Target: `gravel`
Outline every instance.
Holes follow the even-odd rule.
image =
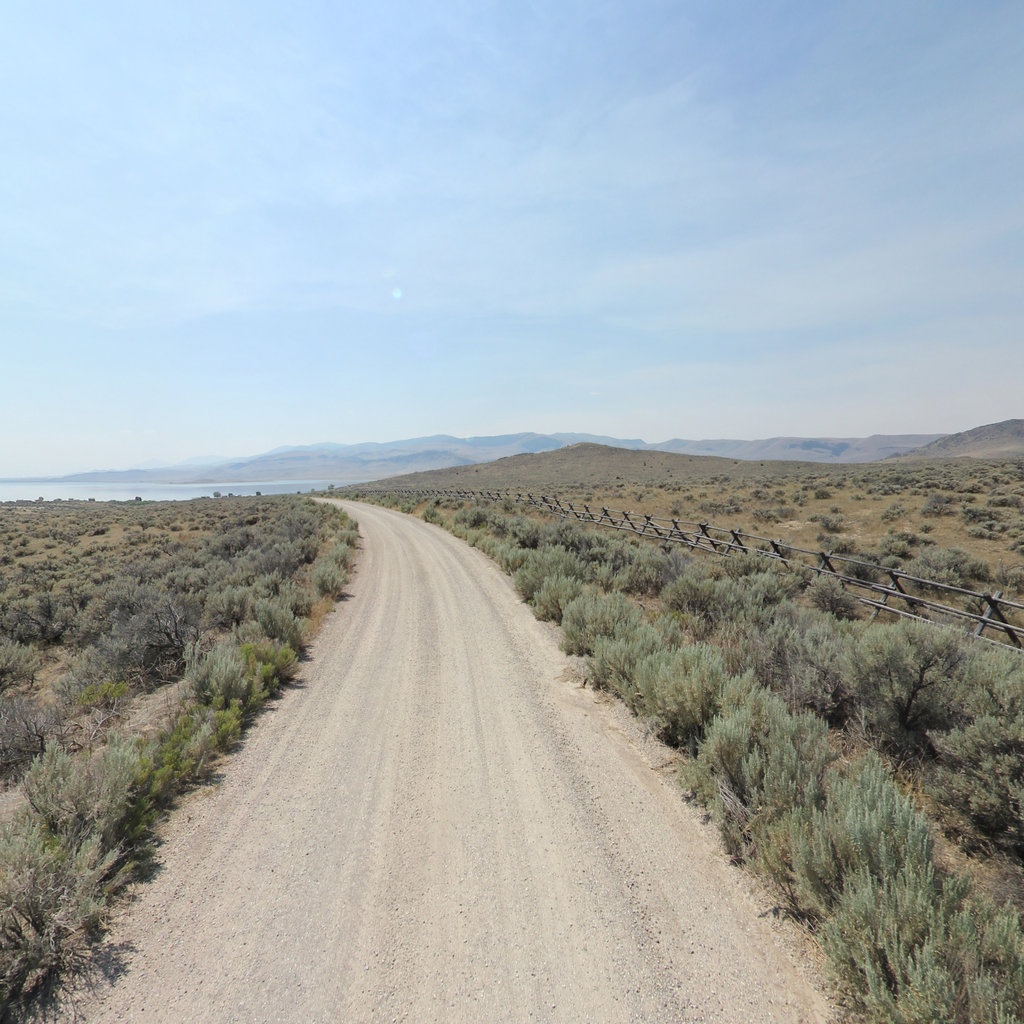
[[[432,525],[377,507],[346,504],[365,537],[359,567],[347,597],[325,621],[298,682],[259,719],[237,754],[224,762],[219,783],[188,796],[165,827],[157,873],[112,924],[102,972],[65,995],[60,1014],[85,1022],[504,1022],[820,1022],[836,1019],[798,932],[777,918],[743,873],[728,864],[710,825],[685,801],[669,767],[672,757],[616,705],[580,687],[574,663],[558,651],[556,630],[535,620],[502,574],[481,554]]]

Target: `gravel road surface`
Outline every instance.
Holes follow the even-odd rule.
[[[365,540],[349,597],[328,617],[299,681],[256,724],[215,785],[190,796],[165,828],[160,870],[111,926],[109,979],[96,980],[59,1012],[85,1022],[566,1022],[816,1022],[834,1019],[797,941],[752,894],[742,873],[727,864],[710,827],[681,798],[677,782],[656,764],[667,755],[618,709],[577,685],[552,627],[536,621],[502,574],[478,552],[433,526],[388,510],[346,503]]]

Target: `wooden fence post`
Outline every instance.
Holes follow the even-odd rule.
[[[991,624],[1001,624],[1005,627],[1009,625],[1006,621],[998,605],[999,600],[1003,595],[1003,591],[998,591],[993,594],[985,596],[987,607],[979,622],[978,627],[974,635],[980,637],[986,627]],[[1021,648],[1021,641],[1015,631],[1006,627],[1004,631],[1016,647]]]
[[[713,551],[719,553],[718,545],[714,538],[713,539],[708,531],[708,523],[700,523],[699,526],[701,533],[709,542]]]

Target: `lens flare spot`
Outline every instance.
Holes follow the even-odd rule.
[[[392,295],[395,300],[401,300],[403,296],[402,288],[396,287],[392,289]]]

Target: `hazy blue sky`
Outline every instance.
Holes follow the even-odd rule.
[[[7,0],[0,37],[0,476],[113,467],[206,454],[247,455],[283,444],[564,429],[649,439],[954,431],[1024,414],[1024,4],[1014,2],[830,2],[602,0],[269,3]]]

